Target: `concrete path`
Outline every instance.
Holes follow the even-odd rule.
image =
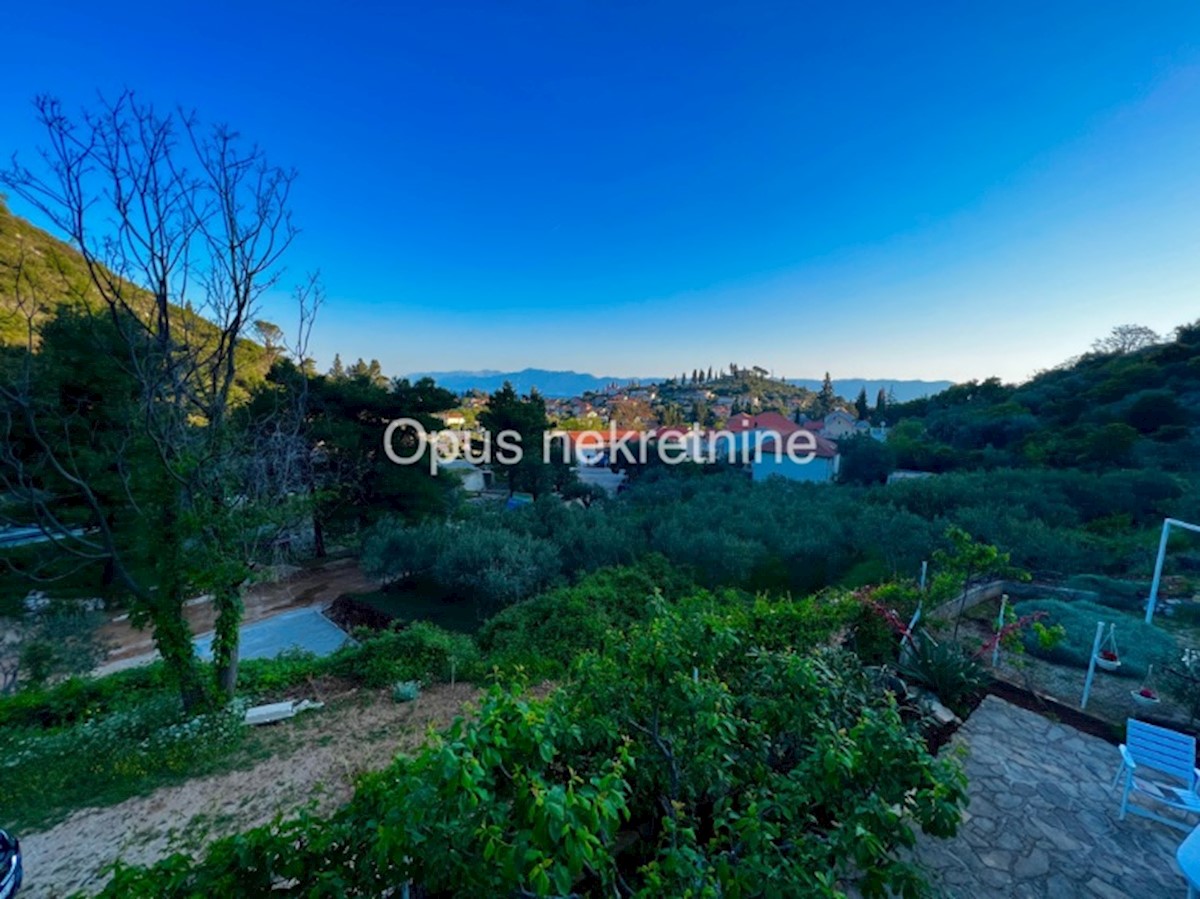
[[[1134,815],[1118,822],[1120,791],[1110,786],[1119,764],[1117,747],[989,695],[951,743],[967,747],[966,767],[971,801],[957,838],[949,841],[922,838],[918,854],[946,896],[961,899],[1072,899],[1078,897],[1156,899],[1185,898],[1188,888],[1174,861],[1174,854],[1185,833]]]
[[[322,656],[329,655],[343,645],[350,637],[315,608],[306,608],[283,613],[262,621],[242,626],[240,638],[239,657],[244,660],[274,658],[286,650],[296,648]],[[205,660],[211,659],[212,633],[197,638],[195,642],[197,653]]]

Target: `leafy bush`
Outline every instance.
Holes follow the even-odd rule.
[[[168,681],[165,669],[161,662],[113,673],[100,678],[72,677],[51,687],[27,689],[12,695],[0,697],[0,732],[13,728],[56,728],[67,726],[100,716],[114,710],[137,706],[146,699],[176,692]]]
[[[624,640],[578,659],[566,684],[546,700],[531,700],[513,690],[492,689],[474,720],[457,722],[443,737],[362,781],[353,800],[327,820],[300,818],[215,842],[200,860],[177,855],[150,869],[119,868],[104,895],[178,897],[201,895],[382,895],[405,881],[432,895],[555,895],[627,892],[635,896],[796,894],[833,895],[831,884],[854,883],[865,897],[928,895],[918,867],[907,859],[918,829],[943,837],[955,832],[966,787],[955,762],[930,756],[919,734],[904,725],[890,697],[875,686],[852,654],[815,646],[802,652],[775,648],[788,604],[734,603],[701,598],[658,607],[652,619],[632,627]],[[618,831],[637,832],[639,839],[619,854]]]
[[[391,519],[381,522],[364,539],[363,570],[384,583],[412,581],[421,578],[431,579],[450,599],[471,599],[482,609],[494,611],[544,590],[559,577],[561,566],[553,543],[495,525],[492,519],[454,524],[440,524],[406,527]]]
[[[246,660],[240,664],[237,686],[239,693],[255,696],[278,694],[325,672],[329,661],[318,657],[314,654],[297,648],[290,648],[272,659],[260,659]]]
[[[1135,612],[1144,608],[1149,591],[1149,585],[1143,582],[1115,578],[1094,574],[1084,574],[1071,577],[1064,583],[1069,588],[1094,592],[1097,596],[1096,601],[1101,605],[1124,611]]]
[[[1025,645],[1028,652],[1055,662],[1083,668],[1088,667],[1098,622],[1116,623],[1116,636],[1121,664],[1118,674],[1131,677],[1144,677],[1149,665],[1154,664],[1159,670],[1176,659],[1179,651],[1175,640],[1170,634],[1141,620],[1106,607],[1083,601],[1067,602],[1056,600],[1029,600],[1016,603],[1014,610],[1020,617],[1044,611],[1043,624],[1048,627],[1062,625],[1066,636],[1054,646],[1047,649],[1040,645],[1033,633],[1027,635]]]
[[[447,537],[445,525],[409,526],[398,518],[389,518],[381,521],[364,536],[360,562],[363,572],[385,584],[414,579],[431,570]]]
[[[477,680],[484,674],[478,647],[469,636],[446,631],[424,622],[416,622],[401,630],[359,634],[360,644],[343,648],[327,659],[326,668],[329,673],[355,680],[369,687],[387,687],[398,681],[445,682],[450,681],[452,670],[458,680]]]
[[[454,532],[453,538],[444,545],[433,566],[433,578],[452,596],[460,598],[472,597],[481,608],[494,612],[512,603],[532,596],[548,587],[560,576],[560,565],[554,545],[548,541],[507,531],[499,531],[471,525],[466,525]]]
[[[562,672],[582,650],[601,648],[610,632],[621,633],[636,621],[644,620],[650,614],[652,597],[659,595],[674,601],[694,586],[689,579],[671,566],[662,556],[651,555],[636,566],[602,569],[587,576],[573,586],[557,588],[509,607],[489,620],[479,633],[479,644],[495,664],[508,668],[519,665],[536,676],[552,676]]]

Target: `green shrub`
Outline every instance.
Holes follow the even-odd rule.
[[[903,677],[932,691],[943,704],[962,717],[968,715],[972,703],[986,688],[988,677],[981,664],[967,653],[959,644],[949,640],[939,643],[923,630],[908,651],[902,654],[898,669]]]
[[[320,675],[328,668],[328,662],[312,653],[292,647],[272,659],[246,660],[240,664],[237,687],[239,693],[254,696],[280,693],[305,682],[308,678]]]
[[[416,681],[399,681],[392,685],[392,698],[394,702],[400,703],[414,701],[420,696],[420,683]]]
[[[1080,574],[1070,578],[1064,583],[1067,588],[1093,592],[1097,594],[1096,602],[1104,606],[1130,612],[1136,612],[1140,609],[1144,609],[1146,598],[1149,593],[1149,583],[1121,579],[1095,574]]]
[[[1067,634],[1058,644],[1048,649],[1041,646],[1032,632],[1026,635],[1025,647],[1029,653],[1062,664],[1083,668],[1088,666],[1098,623],[1102,621],[1116,624],[1116,638],[1121,664],[1118,674],[1130,677],[1144,677],[1150,664],[1154,664],[1160,670],[1175,660],[1179,653],[1177,643],[1170,634],[1155,626],[1107,607],[1087,602],[1065,602],[1057,600],[1027,600],[1016,604],[1013,609],[1019,617],[1043,611],[1047,614],[1042,623],[1049,628],[1060,624]]]
[[[601,648],[610,632],[620,633],[635,622],[646,619],[651,611],[651,600],[657,595],[674,601],[695,585],[661,556],[651,555],[635,566],[602,569],[586,576],[574,586],[557,588],[505,609],[488,621],[479,634],[479,645],[501,667],[523,666],[532,675],[550,676],[560,672],[583,650]]]
[[[552,585],[560,577],[561,565],[554,543],[501,526],[497,528],[495,519],[488,518],[479,521],[406,527],[393,520],[380,522],[364,540],[363,570],[384,583],[411,582],[419,578],[432,580],[448,599],[471,600],[481,609],[494,612],[519,600],[530,597]]]
[[[174,692],[161,661],[113,673],[102,677],[72,677],[51,687],[26,689],[11,695],[0,697],[0,732],[10,728],[58,728],[100,716],[114,710],[136,706],[146,698]]]
[[[449,682],[452,670],[456,679],[469,681],[481,679],[484,671],[478,647],[469,636],[446,631],[424,622],[416,622],[401,630],[359,634],[360,645],[344,647],[327,660],[329,673],[355,680],[369,687],[387,687],[398,681],[418,680],[424,683]]]
[[[779,641],[778,625],[797,613],[788,603],[732,602],[704,596],[672,606],[659,601],[653,617],[630,628],[624,639],[578,659],[563,686],[543,701],[494,687],[473,719],[459,719],[441,738],[361,781],[354,799],[328,819],[299,818],[217,841],[198,859],[179,854],[149,869],[118,868],[104,896],[266,895],[283,882],[289,895],[382,895],[409,881],[423,894],[497,896],[590,894],[660,895],[834,895],[833,885],[856,885],[864,895],[929,896],[919,868],[907,858],[918,829],[937,837],[954,834],[966,788],[955,760],[930,756],[920,735],[903,723],[891,697],[872,683],[853,654],[819,647],[801,652],[764,646]],[[640,834],[636,847],[619,853],[621,831]]]

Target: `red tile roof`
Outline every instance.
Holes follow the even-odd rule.
[[[782,434],[791,434],[801,429],[794,421],[777,412],[770,411],[759,414],[755,419],[756,428],[762,430],[772,430]]]
[[[755,418],[744,413],[740,413],[730,418],[726,425],[725,430],[735,433],[754,429]]]
[[[815,441],[815,445],[806,438],[797,437],[799,431],[783,436],[785,452],[787,447],[791,446],[796,454],[803,454],[809,451],[809,446],[815,457],[820,458],[832,459],[838,455],[836,443],[816,435],[812,435],[812,441]],[[763,455],[773,454],[775,450],[775,440],[771,438],[764,442],[761,447]]]
[[[726,430],[732,433],[738,433],[749,430],[770,430],[782,434],[790,434],[799,430],[800,426],[785,416],[777,412],[763,412],[756,416],[741,413],[730,419],[726,426]]]

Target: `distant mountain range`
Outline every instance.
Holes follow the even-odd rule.
[[[577,396],[587,391],[601,390],[611,384],[652,383],[662,379],[658,378],[599,377],[588,373],[579,373],[572,371],[553,371],[530,368],[515,372],[504,372],[493,370],[470,371],[428,372],[413,373],[407,376],[413,380],[423,377],[433,378],[439,386],[457,393],[462,393],[473,389],[490,393],[501,388],[507,380],[520,393],[527,393],[535,387],[543,396],[561,398]]]
[[[518,392],[525,393],[534,388],[545,396],[558,398],[577,396],[587,391],[601,390],[613,383],[624,385],[635,383],[647,384],[665,380],[661,378],[602,377],[573,371],[554,371],[530,368],[515,372],[504,372],[493,370],[410,373],[408,377],[414,380],[423,377],[433,378],[441,387],[459,393],[474,389],[489,393],[502,387],[505,381],[510,381]],[[835,379],[833,383],[836,393],[852,401],[864,386],[872,406],[879,390],[892,391],[898,401],[902,402],[937,393],[951,386],[953,382],[946,380],[927,381],[919,380]],[[788,379],[788,383],[815,391],[820,390],[821,379]]]

